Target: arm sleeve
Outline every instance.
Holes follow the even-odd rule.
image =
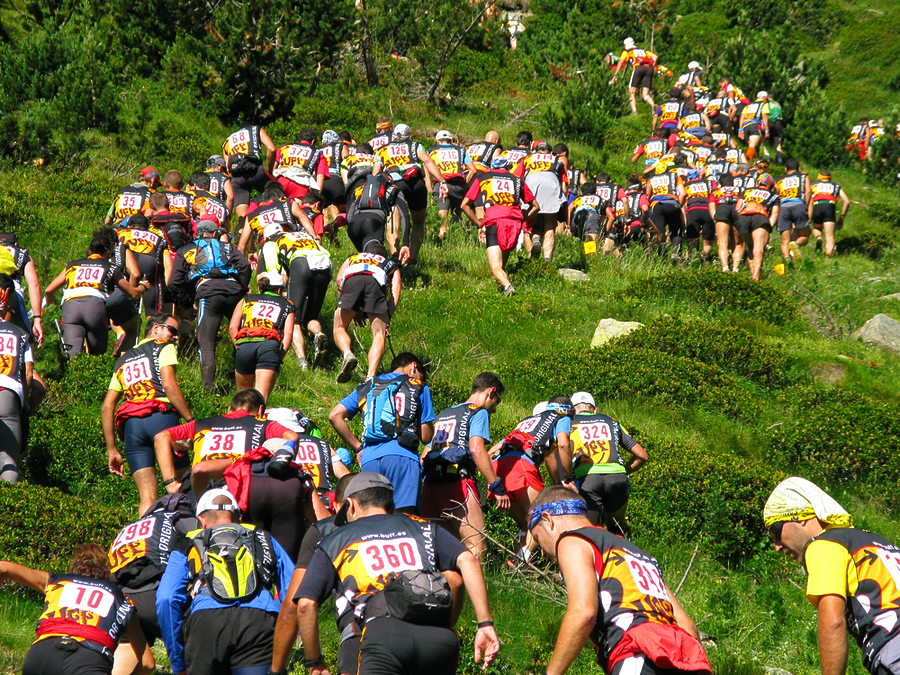
[[[298,555],[295,566],[296,569],[307,569],[316,551],[317,544],[321,537],[315,524],[312,524],[305,532]]]
[[[446,570],[457,569],[456,564],[457,559],[460,554],[468,550],[464,545],[445,529],[441,527],[435,526],[435,546],[436,566],[439,571]]]
[[[172,670],[176,673],[185,671],[184,648],[182,633],[184,609],[187,603],[187,589],[189,581],[187,558],[183,551],[175,550],[170,555],[156,595],[156,608],[163,640],[166,647]]]
[[[472,184],[469,186],[468,190],[464,196],[471,201],[476,201],[478,197],[480,190],[480,183],[478,180],[474,180]]]
[[[483,438],[487,445],[490,441],[490,430],[489,426],[490,418],[488,411],[482,408],[473,415],[470,421],[470,429],[469,433],[470,437],[474,436]]]
[[[177,350],[174,344],[170,343],[165,346],[160,352],[159,357],[159,363],[160,367],[171,366],[178,366]]]
[[[266,440],[283,437],[284,433],[292,430],[277,422],[269,422],[266,428]]]
[[[299,588],[294,596],[293,600],[296,601],[302,598],[313,599],[319,604],[325,602],[336,584],[337,576],[331,561],[323,550],[319,548],[315,553],[309,565]]]
[[[108,389],[110,390],[122,392],[123,390],[122,385],[114,373],[111,378],[110,383]]]
[[[195,422],[187,422],[168,429],[169,432],[173,441],[186,440],[194,439],[195,431]]]
[[[26,349],[23,357],[24,363],[33,363],[34,361],[33,352],[30,344]]]
[[[571,430],[571,419],[567,416],[562,416],[557,422],[554,428],[553,433],[554,437],[560,433],[570,434]]]
[[[343,405],[347,412],[347,418],[351,419],[359,412],[360,408],[358,390],[354,388],[346,397],[339,402]]]
[[[532,203],[536,198],[532,191],[527,184],[523,183],[523,189],[522,196],[523,200],[527,203]]]
[[[620,434],[620,445],[629,451],[637,444],[636,440],[628,434],[623,431]]]
[[[845,547],[838,543],[825,540],[815,540],[808,545],[804,555],[808,574],[806,595],[809,600],[815,604],[814,599],[827,595],[838,595],[845,598],[856,589],[850,589],[849,579],[855,578],[855,567],[849,553]]]

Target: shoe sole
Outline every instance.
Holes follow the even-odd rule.
[[[358,359],[354,356],[353,357],[343,362],[341,369],[337,377],[337,383],[346,383],[350,378],[358,363]]]
[[[803,259],[800,251],[799,245],[796,244],[796,242],[790,242],[789,247],[791,253],[795,260],[799,261]]]

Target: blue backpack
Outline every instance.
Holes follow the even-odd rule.
[[[419,417],[419,394],[423,386],[417,381],[411,384],[409,376],[401,376],[387,380],[377,379],[371,383],[370,388],[365,398],[366,402],[363,417],[363,440],[366,445],[378,444],[394,439],[401,439],[401,445],[407,446],[402,441],[418,446],[417,430],[413,429],[412,433],[407,433]]]
[[[199,278],[218,279],[237,275],[237,270],[231,266],[223,251],[222,242],[215,238],[205,238],[194,240],[197,247],[195,260],[191,267],[190,279],[193,281]]]

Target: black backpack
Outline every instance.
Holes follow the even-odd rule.
[[[387,578],[384,589],[375,594],[366,604],[365,615],[366,620],[387,616],[414,624],[450,627],[452,618],[453,592],[446,578],[440,572],[411,569],[398,573],[391,573]]]
[[[153,216],[150,221],[151,225],[162,231],[169,248],[173,252],[192,242],[193,238],[193,225],[191,220],[187,215],[178,213],[170,213],[162,215]]]
[[[358,200],[357,204],[360,209],[385,209],[387,205],[387,183],[382,175],[375,176],[370,175],[366,177],[361,194]]]

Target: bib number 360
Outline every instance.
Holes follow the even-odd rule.
[[[411,536],[383,541],[373,541],[363,544],[359,549],[365,569],[370,578],[374,578],[393,572],[399,572],[412,569],[422,569],[422,559],[416,541]]]

